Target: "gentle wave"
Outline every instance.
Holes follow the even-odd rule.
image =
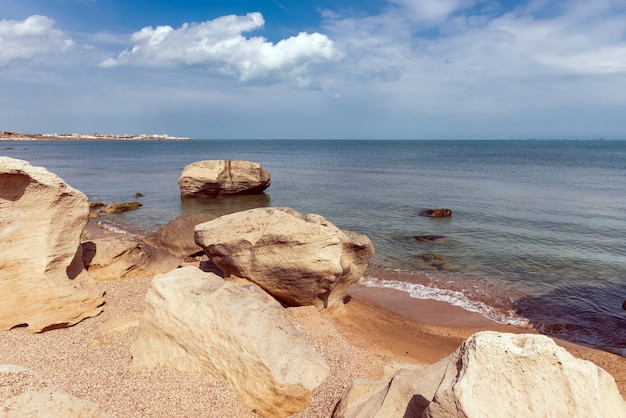
[[[393,289],[408,293],[412,298],[419,299],[430,299],[449,303],[454,306],[460,307],[468,311],[478,313],[496,322],[508,325],[512,325],[523,328],[533,328],[527,319],[520,316],[514,311],[510,310],[503,311],[499,310],[480,301],[473,300],[469,298],[461,292],[453,290],[426,286],[421,284],[371,277],[364,277],[360,279],[359,283],[368,287]]]

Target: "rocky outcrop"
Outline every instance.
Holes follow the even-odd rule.
[[[419,417],[428,405],[429,401],[433,397],[450,358],[446,358],[425,369],[410,369],[404,368],[397,371],[388,378],[377,381],[371,381],[355,380],[341,399],[333,414],[333,418],[370,418]]]
[[[199,197],[213,197],[236,194],[256,194],[261,193],[271,185],[270,173],[262,169],[259,163],[240,160],[206,160],[193,163],[185,167],[178,181],[182,198]]]
[[[548,337],[536,334],[513,334],[485,331],[473,335],[462,344],[457,351],[438,363],[416,372],[400,371],[390,378],[379,382],[369,382],[369,387],[356,381],[340,402],[336,410],[335,418],[377,417],[398,418],[409,416],[420,416],[424,418],[520,417],[524,416],[583,417],[626,417],[626,403],[621,396],[614,379],[604,370],[592,363],[574,357]]]
[[[35,167],[24,161],[0,156],[0,243],[2,250],[0,254],[0,331],[27,323],[30,331],[39,332],[53,326],[68,326],[100,313],[104,302],[102,295],[86,291],[83,286],[91,280],[81,261],[80,235],[88,220],[89,210],[86,196],[68,185],[60,178],[41,167]]]
[[[181,260],[167,251],[155,248],[132,236],[121,236],[119,237],[109,237],[91,240],[83,243],[82,260],[85,267],[95,280],[116,280],[134,277],[152,277],[157,274],[163,274],[179,266]]]
[[[197,213],[199,214],[186,215],[179,217],[160,227],[153,233],[144,238],[145,242],[155,247],[164,249],[177,256],[182,257],[190,256],[202,251],[202,248],[195,243],[194,234],[196,225],[216,219],[216,216],[210,213]]]
[[[431,217],[451,217],[452,213],[451,209],[445,208],[438,208],[434,209],[430,209],[424,210],[420,212],[420,216]]]
[[[146,296],[146,306],[136,339],[131,348],[133,369],[140,370],[156,367],[173,367],[183,371],[206,371],[224,376],[239,393],[245,405],[266,416],[283,417],[299,412],[305,407],[312,392],[324,379],[329,371],[326,361],[308,345],[302,335],[286,317],[282,306],[254,284],[240,286],[230,283],[211,273],[205,273],[191,265],[154,278]]]
[[[556,345],[548,336],[529,334],[509,334],[486,331],[474,335],[464,342],[451,358],[435,395],[424,413],[423,417],[478,417],[488,416],[509,417],[532,416],[552,416],[569,417],[578,416],[604,418],[626,416],[626,404],[622,398],[612,376],[591,362],[575,358],[564,349]]]
[[[17,388],[19,393],[9,393],[7,400],[0,397],[0,416],[7,418],[39,417],[54,418],[106,418],[107,416],[98,405],[92,402],[78,398],[52,386],[46,379],[34,372],[23,367],[11,365],[0,365],[0,388]]]
[[[211,261],[223,271],[225,278],[233,276],[250,280],[278,299],[293,306],[314,305],[320,309],[341,303],[347,294],[349,287],[361,277],[367,267],[367,263],[374,253],[374,248],[369,238],[363,235],[339,229],[321,216],[312,214],[304,216],[289,208],[259,208],[223,216],[215,220],[196,226],[195,242],[202,247]]]

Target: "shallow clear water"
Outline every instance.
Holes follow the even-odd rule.
[[[626,296],[626,141],[196,141],[180,142],[0,142],[0,154],[29,161],[54,172],[94,201],[132,201],[139,190],[144,196],[142,209],[102,220],[148,232],[181,214],[202,211],[225,213],[260,206],[290,206],[303,213],[319,213],[340,227],[367,234],[376,246],[375,264],[383,268],[378,277],[369,277],[367,285],[399,287],[417,297],[437,298],[473,309],[503,322],[529,323],[547,333],[567,339],[597,345],[622,354],[626,353],[626,312],[620,307]],[[243,159],[260,162],[272,175],[272,186],[263,195],[200,201],[180,199],[177,180],[185,165],[203,159]],[[454,212],[450,219],[435,219],[417,216],[422,209],[448,207]],[[432,241],[417,241],[414,236],[435,235],[445,237]],[[390,280],[384,276],[385,269],[404,272]]]

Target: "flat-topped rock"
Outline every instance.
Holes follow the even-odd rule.
[[[39,332],[51,326],[68,326],[100,313],[104,302],[101,294],[87,292],[83,286],[92,280],[82,265],[80,236],[89,219],[89,210],[86,196],[68,185],[60,178],[41,167],[35,167],[24,161],[0,156],[0,245],[2,249],[0,255],[0,330],[6,330],[18,325],[27,324],[30,331]]]
[[[178,181],[182,198],[203,197],[215,197],[236,194],[260,194],[271,185],[270,173],[262,169],[259,163],[242,160],[205,160],[192,163],[185,167]]]

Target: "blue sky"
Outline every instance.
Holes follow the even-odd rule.
[[[0,130],[27,132],[90,132],[167,134],[204,138],[358,138],[427,139],[626,138],[626,3],[622,0],[557,0],[504,1],[488,0],[298,0],[229,1],[101,0],[0,0]]]

